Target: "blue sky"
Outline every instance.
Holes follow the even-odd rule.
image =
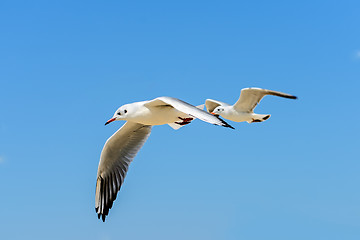
[[[4,239],[92,239],[96,240],[129,239],[262,239],[329,239],[360,239],[359,147],[359,112],[357,108],[360,71],[360,3],[356,1],[314,1],[92,1],[1,1],[0,6],[0,144],[1,234]],[[232,103],[236,101],[242,88],[251,86],[283,91],[300,97],[296,101],[268,96],[256,107],[256,112],[273,114],[269,120],[260,124],[234,123],[235,131],[196,121],[176,132],[167,126],[154,127],[152,134],[131,165],[126,180],[105,224],[98,220],[94,208],[95,181],[100,152],[107,138],[121,126],[121,122],[103,125],[122,104],[166,96],[176,97],[196,105],[203,103],[207,97]]]

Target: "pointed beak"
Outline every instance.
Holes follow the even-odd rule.
[[[218,115],[213,112],[210,113],[213,115]]]
[[[106,125],[116,120],[116,118],[112,118],[108,120],[105,124]]]

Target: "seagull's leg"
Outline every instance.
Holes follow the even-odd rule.
[[[250,123],[258,122],[262,122],[262,120],[258,119],[252,119],[252,122]]]
[[[177,117],[181,120],[183,121],[181,122],[174,122],[177,124],[181,125],[185,125],[191,123],[191,120],[192,122],[193,118],[185,118]]]
[[[185,118],[177,117],[180,119],[184,121],[185,122],[190,122],[194,119],[192,118]]]

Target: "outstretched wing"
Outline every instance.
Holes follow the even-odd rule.
[[[229,104],[219,101],[211,99],[206,99],[205,104],[207,111],[211,113],[212,112],[213,112],[216,107],[221,106],[230,106]]]
[[[123,126],[108,139],[105,144],[101,153],[97,176],[95,202],[95,209],[98,215],[98,218],[102,217],[103,222],[104,221],[115,199],[120,188],[123,183],[130,164],[151,133],[151,126],[136,123],[126,122]]]
[[[297,97],[292,95],[276,91],[269,90],[265,89],[255,88],[245,88],[241,90],[241,92],[240,96],[238,100],[234,105],[234,108],[238,111],[248,112],[252,112],[254,109],[264,96],[268,95],[272,95],[287,98],[293,99],[297,99]]]
[[[176,98],[168,97],[159,97],[145,104],[145,106],[153,106],[151,107],[160,106],[171,106],[179,111],[192,116],[206,122],[217,125],[227,127],[234,128],[231,126],[223,120],[203,110],[199,109],[192,105]]]

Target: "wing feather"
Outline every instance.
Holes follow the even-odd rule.
[[[122,127],[107,140],[103,148],[100,159],[97,176],[95,200],[95,209],[99,217],[104,221],[117,196],[117,194],[120,189],[125,177],[130,164],[151,133],[151,126],[134,123],[126,122]]]
[[[254,109],[264,96],[269,95],[277,96],[287,98],[293,99],[297,99],[297,97],[292,95],[281,92],[270,90],[258,88],[245,88],[241,90],[241,92],[240,96],[238,100],[234,105],[234,107],[237,111],[248,112],[253,112]]]
[[[162,106],[164,105],[169,106],[169,105],[178,110],[184,113],[192,116],[206,122],[217,125],[226,127],[233,128],[232,126],[227,123],[223,120],[207,112],[179,99],[170,97],[159,97],[145,104],[145,106]]]

